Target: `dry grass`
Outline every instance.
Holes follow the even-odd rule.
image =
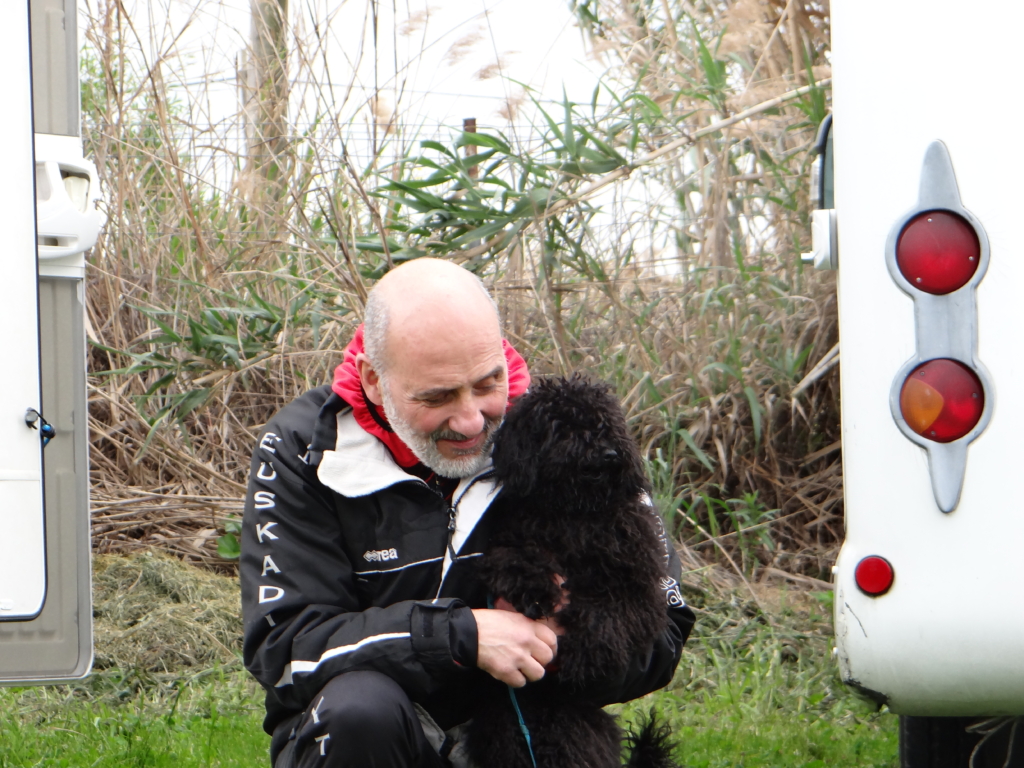
[[[197,671],[236,664],[240,658],[242,629],[240,595],[237,581],[205,570],[185,567],[176,559],[156,553],[149,552],[130,557],[104,555],[94,559],[94,596],[95,670],[115,669],[145,676],[178,675],[189,669]]]
[[[585,368],[616,383],[648,459],[662,512],[673,523],[693,567],[718,558],[752,582],[781,570],[821,579],[843,533],[838,437],[837,336],[833,279],[804,272],[796,257],[809,236],[805,171],[816,122],[825,111],[827,93],[820,89],[718,131],[700,129],[826,74],[826,10],[806,1],[690,5],[686,0],[577,2],[580,19],[608,60],[619,101],[604,112],[571,105],[545,105],[525,139],[489,134],[496,144],[479,147],[480,173],[470,175],[458,129],[447,152],[412,147],[410,130],[379,95],[368,99],[362,113],[373,132],[365,154],[343,151],[364,123],[341,120],[337,93],[317,85],[327,37],[288,29],[290,130],[283,138],[251,124],[254,115],[282,113],[247,101],[228,122],[207,122],[199,106],[210,101],[210,83],[185,82],[172,27],[164,39],[146,45],[120,2],[102,0],[91,5],[83,102],[85,142],[100,168],[110,223],[91,255],[87,297],[91,349],[90,410],[95,547],[101,553],[157,547],[190,560],[219,566],[215,543],[230,516],[238,514],[255,433],[273,412],[307,388],[326,382],[361,315],[366,290],[395,262],[428,252],[474,268],[494,290],[511,338],[539,374]],[[593,202],[579,194],[609,171],[623,176]],[[641,167],[634,160],[682,137],[683,147]],[[417,209],[417,193],[436,195]],[[417,186],[437,170],[434,186]]]

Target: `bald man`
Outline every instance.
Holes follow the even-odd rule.
[[[264,428],[253,456],[242,538],[241,577],[245,628],[244,663],[267,690],[265,728],[271,735],[271,762],[277,768],[300,766],[464,766],[459,726],[470,719],[482,674],[519,687],[542,678],[557,649],[557,624],[487,607],[487,597],[473,578],[472,561],[485,550],[488,528],[486,511],[497,490],[488,477],[491,444],[509,403],[530,385],[526,363],[502,337],[496,307],[480,281],[468,271],[442,260],[418,259],[389,272],[371,291],[364,318],[329,386],[314,389],[281,410]],[[694,619],[691,611],[675,604],[680,564],[666,542],[668,629],[622,678],[600,681],[583,694],[603,704],[633,699],[669,682]]]

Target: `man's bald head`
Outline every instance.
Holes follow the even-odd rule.
[[[500,324],[497,307],[480,279],[467,270],[450,262],[433,258],[421,258],[406,263],[387,273],[370,292],[365,310],[364,327],[364,343],[367,357],[378,374],[384,374],[389,366],[389,340],[393,337],[409,338],[410,333],[417,336],[435,333],[452,333],[469,328],[479,331],[485,326],[500,337]]]
[[[355,356],[366,400],[382,408],[392,429],[422,463],[444,477],[468,477],[480,471],[489,459],[491,443],[504,415],[508,396],[508,372],[496,306],[477,277],[465,270],[445,261],[423,258],[394,269],[381,279],[370,294],[364,324],[365,352]]]

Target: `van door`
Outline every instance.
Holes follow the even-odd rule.
[[[0,542],[0,591],[18,592],[15,609],[0,615],[0,685],[57,682],[84,677],[92,664],[92,620],[89,510],[88,409],[86,394],[85,296],[85,251],[95,243],[102,219],[96,170],[81,154],[76,0],[24,0],[5,4],[0,15],[8,32],[7,45],[0,50],[8,85],[5,120],[0,125],[8,166],[0,205],[7,257],[0,302],[7,342],[6,364],[2,369],[6,397],[0,398],[0,442],[3,460],[20,462],[9,471],[35,472],[8,493],[6,480],[0,483],[0,513],[6,522]],[[27,406],[35,409],[34,429],[25,424]],[[7,524],[17,516],[18,531]],[[39,432],[52,428],[52,438]],[[29,57],[31,26],[31,76]]]
[[[0,184],[0,229],[4,234],[3,278],[0,282],[0,325],[5,331],[4,362],[0,376],[0,521],[0,621],[22,621],[36,617],[42,609],[46,595],[46,574],[43,507],[41,420],[36,415],[31,425],[25,414],[38,414],[41,407],[39,370],[38,299],[34,194],[34,165],[28,7],[25,3],[12,3],[4,11],[10,33],[8,43],[0,48],[0,69],[5,72],[6,119],[0,122],[0,144],[5,147],[6,165],[4,184]]]

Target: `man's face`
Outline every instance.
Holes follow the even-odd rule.
[[[425,339],[405,338],[389,344],[389,367],[380,381],[380,394],[385,414],[396,433],[425,465],[444,477],[469,477],[480,471],[487,463],[496,430],[503,418],[508,397],[507,370],[499,332],[463,333]]]

